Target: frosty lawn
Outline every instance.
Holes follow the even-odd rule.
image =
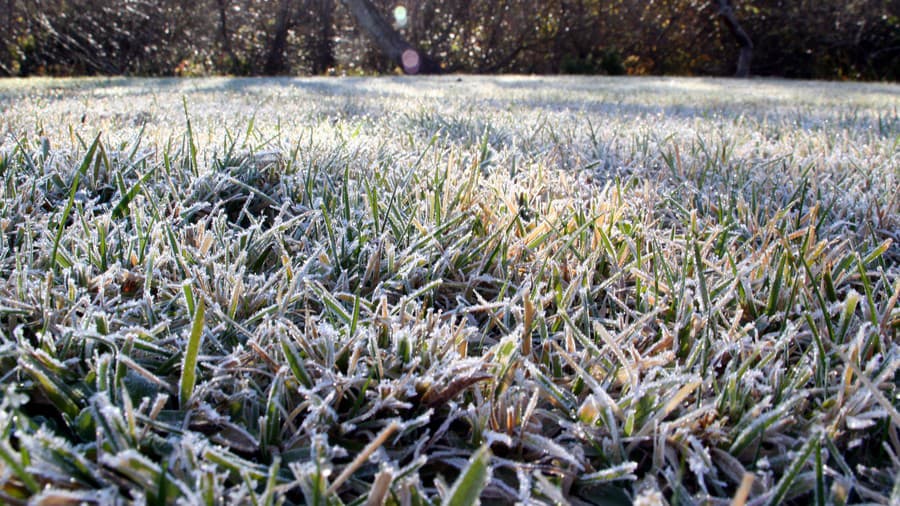
[[[818,504],[900,501],[900,341],[900,87],[893,85],[682,79],[453,78],[430,79],[208,80],[0,80],[0,230],[0,384],[0,502],[52,504],[466,504],[479,495],[483,503],[545,503]]]

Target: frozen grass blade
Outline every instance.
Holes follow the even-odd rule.
[[[59,260],[57,255],[61,239],[66,226],[66,222],[74,204],[75,198],[81,179],[94,160],[94,156],[100,143],[100,133],[95,138],[84,157],[80,166],[74,174],[69,191],[68,199],[59,218],[57,229],[54,239],[52,249],[50,255],[50,263],[56,271],[59,265]]]
[[[825,486],[824,465],[823,463],[821,442],[817,440],[815,443],[814,451],[815,465],[815,490],[814,497],[816,506],[825,506],[826,502]]]
[[[182,95],[182,102],[187,131],[186,138],[189,150],[187,163],[188,172],[195,177],[197,177],[199,169],[197,159],[198,148],[195,142],[195,134],[192,125],[191,119],[188,110],[187,97]]]
[[[184,359],[182,365],[181,378],[179,384],[179,403],[182,408],[187,408],[189,402],[192,396],[197,379],[197,365],[204,325],[205,309],[204,299],[200,298],[197,302],[193,317],[193,321],[188,339],[187,346],[184,353]]]
[[[39,492],[41,487],[29,471],[28,473],[22,464],[22,458],[17,456],[13,450],[9,446],[4,437],[4,441],[0,441],[0,458],[9,468],[12,472],[27,488],[33,494]]]
[[[313,386],[312,380],[306,368],[303,364],[303,359],[298,352],[295,346],[286,339],[288,338],[282,338],[281,343],[282,349],[291,371],[300,384],[308,388]]]
[[[119,219],[124,217],[130,204],[141,190],[142,185],[146,184],[153,174],[152,172],[147,172],[124,194],[122,198],[113,210],[112,213],[112,219]]]
[[[314,281],[309,284],[309,288],[313,291],[325,306],[344,324],[349,325],[353,325],[353,317],[346,309],[340,301],[333,295],[318,281]]]
[[[578,477],[578,483],[587,486],[592,486],[609,482],[623,480],[631,481],[638,479],[634,472],[638,467],[636,462],[626,462],[616,466],[596,472],[584,474]]]
[[[442,506],[467,506],[479,503],[479,498],[491,477],[490,463],[492,455],[490,450],[486,445],[479,448],[471,457],[466,467],[448,492],[447,496],[442,502]]]
[[[787,494],[791,487],[795,482],[800,472],[807,464],[808,458],[819,444],[819,439],[814,437],[809,440],[797,453],[797,455],[792,462],[776,485],[773,495],[769,498],[768,505],[775,506],[782,504]]]

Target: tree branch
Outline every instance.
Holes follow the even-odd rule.
[[[742,27],[737,19],[733,8],[728,0],[718,0],[719,8],[719,16],[722,17],[729,30],[740,44],[740,52],[735,77],[749,77],[750,73],[750,63],[752,58],[753,48],[753,43],[746,31]]]

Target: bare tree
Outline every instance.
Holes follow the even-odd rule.
[[[403,38],[379,12],[370,0],[340,0],[347,7],[359,28],[364,31],[373,42],[378,46],[382,53],[401,67],[406,74],[435,74],[441,72],[440,64],[430,56],[413,46]]]
[[[750,66],[753,50],[753,43],[746,31],[742,27],[737,18],[729,0],[718,0],[719,10],[719,14],[723,19],[730,32],[736,38],[740,45],[740,51],[735,75],[738,77],[749,77],[750,73]]]

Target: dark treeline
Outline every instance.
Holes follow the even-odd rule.
[[[900,0],[370,0],[39,0],[0,0],[0,76],[125,74],[130,75],[276,75],[349,74],[396,71],[396,59],[388,58],[355,15],[353,7],[370,3],[401,37],[444,72],[733,75],[748,62],[750,74],[805,78],[898,80],[900,71]]]

